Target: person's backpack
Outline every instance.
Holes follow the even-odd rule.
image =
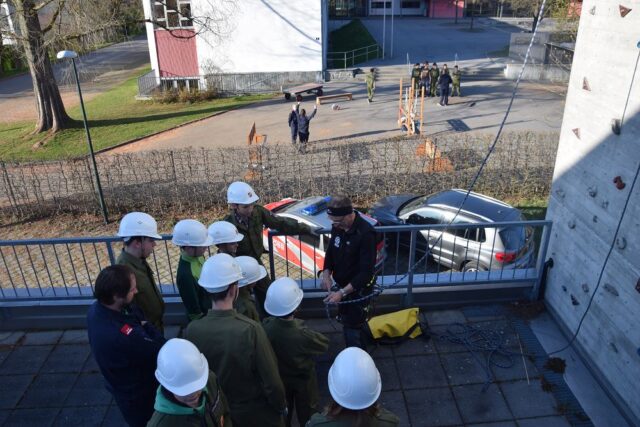
[[[368,321],[365,330],[367,334],[372,342],[385,345],[400,343],[407,340],[421,336],[426,340],[430,339],[427,321],[421,316],[418,308],[409,308],[403,310],[373,317]]]

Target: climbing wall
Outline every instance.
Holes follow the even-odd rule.
[[[569,332],[575,332],[584,313],[588,309],[576,341],[588,356],[590,363],[627,415],[640,420],[640,285],[640,182],[634,183],[640,163],[640,71],[637,66],[640,55],[640,0],[584,0],[555,168],[547,218],[554,221],[548,256],[554,259],[554,266],[549,273],[545,297],[548,307]],[[605,267],[599,284],[599,275]],[[612,243],[613,247],[605,265]]]

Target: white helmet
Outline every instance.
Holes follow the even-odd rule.
[[[219,253],[206,260],[202,268],[201,274],[198,282],[200,286],[204,288],[207,292],[212,293],[222,292],[228,289],[230,285],[242,279],[243,277],[240,267],[233,257],[227,254]]]
[[[303,292],[295,281],[288,277],[283,277],[274,281],[268,288],[264,305],[266,311],[273,316],[285,316],[293,313],[300,304],[303,298]]]
[[[234,259],[239,265],[243,274],[243,278],[239,282],[239,287],[241,287],[252,284],[266,277],[267,273],[265,267],[259,264],[257,260],[252,257],[248,256],[239,256]]]
[[[132,212],[125,215],[120,222],[118,236],[126,239],[128,238],[140,236],[149,237],[155,239],[163,239],[157,232],[157,224],[154,218],[146,213],[138,212]]]
[[[208,233],[212,238],[212,243],[215,244],[232,243],[241,241],[244,237],[237,229],[233,224],[226,221],[218,221],[211,224],[208,229]]]
[[[179,221],[174,227],[173,234],[172,243],[177,246],[207,247],[213,245],[213,239],[208,235],[206,227],[197,220],[189,219]]]
[[[243,182],[238,181],[230,184],[227,190],[227,199],[228,203],[233,204],[250,204],[256,202],[259,198],[254,191],[251,186]]]
[[[367,408],[374,404],[377,400],[381,392],[381,378],[373,360],[369,354],[357,347],[348,347],[339,353],[329,371],[328,378],[329,391],[334,400],[340,405],[345,408],[353,410],[359,410]]]
[[[155,376],[161,385],[172,393],[179,396],[186,396],[201,390],[206,386],[209,376],[209,368],[207,360],[200,352],[194,344],[186,340],[178,338],[174,338],[167,341],[160,350],[157,357],[157,368],[155,372]]]

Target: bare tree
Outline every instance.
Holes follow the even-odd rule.
[[[531,31],[533,31],[538,23],[541,23],[544,18],[549,15],[550,11],[554,8],[558,0],[547,0],[546,2],[545,9],[542,15],[540,15],[540,10],[543,0],[510,0],[510,3],[513,10],[524,15],[533,17]]]

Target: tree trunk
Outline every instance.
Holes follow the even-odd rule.
[[[22,0],[17,8],[17,15],[23,39],[22,43],[32,79],[38,117],[34,133],[49,131],[55,132],[64,128],[71,120],[67,114],[62,101],[47,50],[44,44],[44,38],[37,13],[34,9],[34,4],[32,0]]]

